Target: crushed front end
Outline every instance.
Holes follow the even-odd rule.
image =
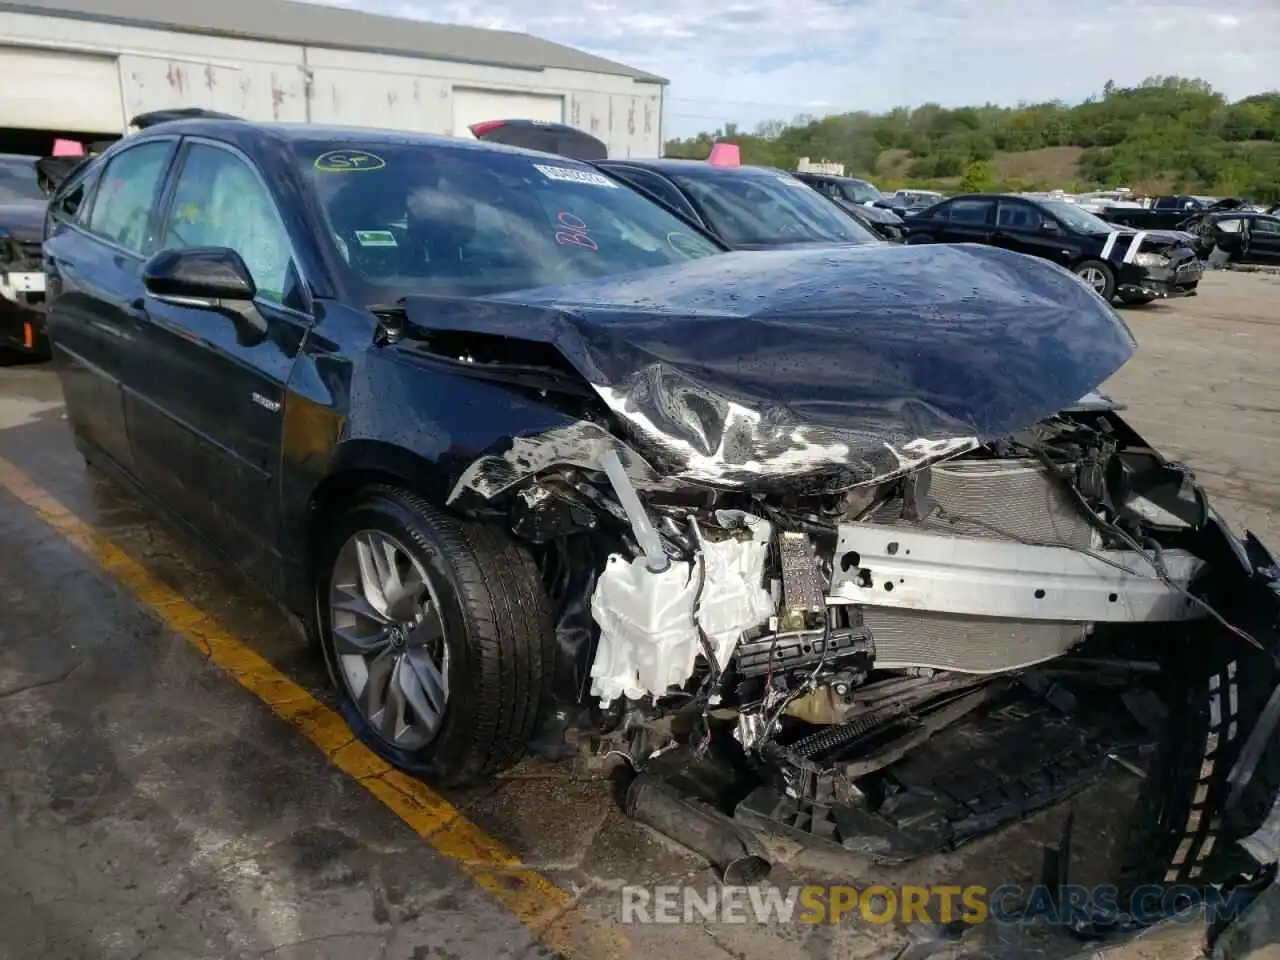
[[[41,248],[39,240],[18,239],[0,225],[0,345],[39,355],[46,355],[49,349],[44,320],[45,302],[45,288]]]
[[[1190,235],[1166,232],[1151,233],[1139,232],[1133,239],[1120,264],[1117,273],[1117,293],[1124,296],[1167,299],[1195,296],[1203,273],[1203,268]]]
[[[522,384],[564,418],[564,427],[502,440],[462,471],[449,499],[455,509],[502,516],[512,533],[538,551],[558,613],[554,650],[560,711],[550,733],[626,759],[640,772],[629,807],[637,817],[701,848],[726,878],[760,875],[753,835],[895,864],[954,849],[1080,794],[1116,764],[1141,778],[1113,883],[1120,887],[1223,884],[1258,876],[1280,860],[1280,568],[1258,542],[1232,534],[1186,467],[1163,459],[1093,390],[1132,355],[1132,339],[1116,314],[1062,269],[988,248],[871,246],[854,251],[724,255],[673,273],[487,299],[484,314],[450,315],[446,302],[406,306],[442,344],[461,336],[473,375]],[[673,772],[678,781],[708,757],[732,773],[730,786],[701,792],[688,808],[650,783]],[[501,357],[517,339],[524,355],[548,358],[538,375]],[[752,283],[773,288],[766,307],[753,302]]]

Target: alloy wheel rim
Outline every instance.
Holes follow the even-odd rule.
[[[431,580],[421,562],[397,539],[381,531],[363,530],[351,535],[336,556],[329,594],[330,632],[339,670],[355,704],[365,721],[383,740],[402,750],[418,750],[432,741],[440,730],[447,705],[449,656],[441,610]]]
[[[1098,293],[1102,293],[1106,287],[1106,279],[1101,270],[1094,267],[1089,267],[1082,271],[1080,275],[1082,279]]]

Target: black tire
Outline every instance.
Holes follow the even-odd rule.
[[[1158,298],[1154,295],[1150,294],[1120,294],[1120,300],[1122,304],[1133,306],[1138,306],[1150,304]]]
[[[1110,303],[1115,296],[1116,284],[1115,276],[1112,268],[1102,261],[1090,259],[1080,262],[1073,268],[1073,272],[1088,282],[1085,275],[1098,270],[1105,283],[1101,289],[1094,288],[1104,300]]]
[[[345,718],[360,739],[392,764],[445,785],[461,785],[491,776],[523,758],[549,696],[554,650],[551,604],[531,555],[498,528],[453,520],[417,496],[397,487],[380,485],[364,489],[354,504],[326,529],[316,555],[314,627]],[[330,629],[329,589],[337,554],[350,537],[365,529],[389,534],[411,551],[427,572],[440,609],[448,651],[448,702],[439,731],[427,745],[412,752],[396,747],[375,731],[357,708],[337,660]]]

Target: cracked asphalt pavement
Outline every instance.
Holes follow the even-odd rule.
[[[408,803],[374,788],[378,773],[324,748],[324,740],[219,659],[180,635],[178,609],[206,618],[265,665],[275,683],[332,708],[322,665],[294,629],[255,590],[105,479],[87,471],[70,441],[55,373],[48,364],[17,363],[0,367],[0,456],[31,481],[26,495],[0,485],[0,960],[243,957],[428,960],[603,956],[733,958],[877,958],[958,954],[929,947],[931,929],[867,923],[851,913],[840,925],[620,924],[620,888],[627,884],[712,884],[702,862],[623,817],[608,771],[530,761],[478,790]],[[1163,451],[1190,461],[1228,518],[1280,546],[1280,276],[1210,273],[1196,299],[1125,311],[1142,349],[1105,389],[1127,404],[1132,421]],[[954,854],[890,871],[852,860],[820,864],[781,848],[776,883],[1025,883],[1039,875],[1041,843],[1057,838],[1064,812],[1058,810]],[[1096,790],[1098,820],[1076,826],[1099,861],[1116,829],[1112,812],[1133,789],[1131,774],[1120,769]],[[1170,960],[1200,956],[1196,926],[1115,951],[1116,957]],[[1065,944],[1007,944],[1011,956],[1066,956]],[[52,522],[59,504],[89,526]],[[520,875],[531,894],[502,889]],[[111,543],[105,554],[85,538]]]

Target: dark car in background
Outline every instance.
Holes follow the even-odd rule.
[[[876,203],[886,198],[872,183],[854,178],[823,173],[797,172],[794,176],[829,198],[856,219],[886,240],[900,242],[905,238],[906,232],[903,220],[896,212]]]
[[[655,199],[706,229],[732,249],[764,249],[805,245],[837,245],[879,242],[880,236],[844,212],[794,176],[779,169],[753,166],[720,166],[693,160],[670,159],[640,160],[597,160],[595,166]]]
[[[1164,230],[1183,229],[1183,224],[1188,220],[1205,214],[1239,209],[1247,206],[1246,201],[1238,197],[1218,198],[1187,195],[1163,195],[1155,198],[1149,207],[1105,206],[1099,215],[1108,222],[1144,230]]]
[[[564,124],[523,120],[496,120],[472,125],[469,130],[481,141],[544,151],[586,161],[700,227],[732,249],[763,249],[796,245],[861,243],[887,238],[871,221],[875,215],[866,216],[828,204],[802,181],[779,169],[676,159],[608,159],[605,144],[593,136]],[[885,210],[884,218],[900,219]]]
[[[903,217],[911,216],[944,199],[945,195],[937,191],[904,188],[875,201],[876,205],[893,211]]]
[[[1208,212],[1195,216],[1181,224],[1180,229],[1195,237],[1193,242],[1199,256],[1210,263],[1280,264],[1280,216],[1238,209],[1219,212]]]
[[[1162,298],[1195,295],[1203,269],[1187,235],[1173,232],[1136,231],[1117,227],[1069,202],[1013,195],[973,194],[951,198],[928,208],[910,219],[907,243],[981,243],[1050,260],[1074,272],[1107,302],[1117,298],[1126,303],[1139,304]]]
[[[44,320],[45,282],[42,263],[41,246],[47,197],[41,188],[34,156],[0,154],[0,347],[35,355],[47,355],[48,349]]]

